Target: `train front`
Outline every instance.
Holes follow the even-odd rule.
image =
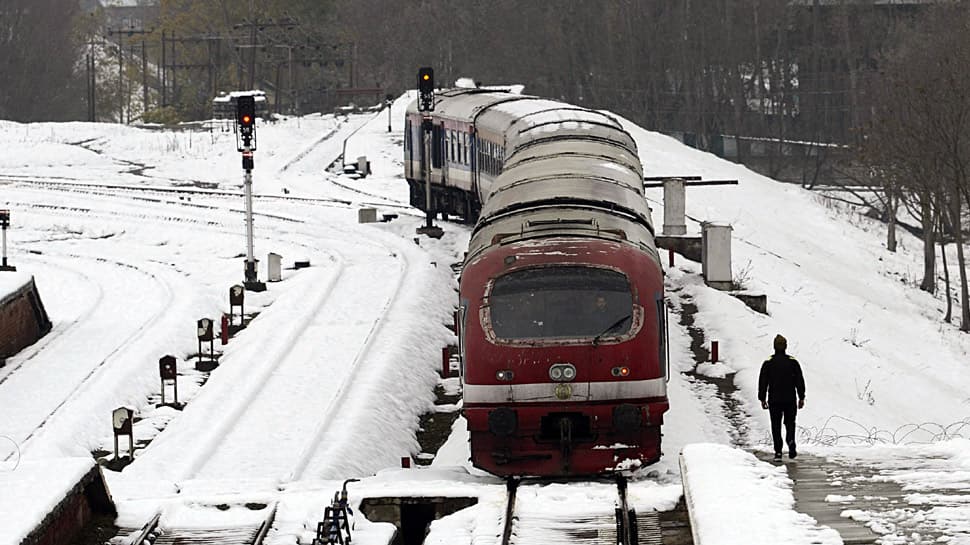
[[[668,404],[666,395],[665,316],[662,273],[654,253],[616,236],[571,237],[567,236],[538,237],[495,245],[466,262],[461,282],[464,414],[468,421],[473,465],[498,475],[528,475],[555,476],[604,474],[652,463],[660,459],[661,426]]]

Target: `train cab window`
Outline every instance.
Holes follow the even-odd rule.
[[[580,266],[554,266],[520,270],[501,276],[495,280],[488,298],[488,304],[491,327],[496,337],[505,340],[540,339],[587,339],[622,336],[629,333],[634,322],[634,304],[630,285],[626,276],[613,270]]]

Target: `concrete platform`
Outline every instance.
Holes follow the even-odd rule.
[[[794,484],[793,491],[796,500],[795,509],[816,519],[819,523],[837,530],[846,544],[874,544],[879,536],[861,523],[840,515],[843,511],[851,509],[873,510],[894,500],[901,500],[903,493],[897,484],[888,482],[850,481],[849,477],[854,475],[870,477],[869,473],[863,475],[859,468],[850,468],[816,456],[801,454],[794,460],[785,457],[782,462],[774,462],[768,452],[757,452],[758,459],[776,465],[783,465]],[[855,500],[839,501],[825,501],[831,495],[847,497],[854,496]],[[864,498],[880,498],[875,500]]]
[[[0,367],[6,358],[11,356],[40,339],[50,330],[52,326],[32,276],[28,274],[3,272],[0,276]]]
[[[106,489],[100,470],[90,458],[67,458],[17,463],[7,462],[0,472],[0,533],[0,543],[18,543],[22,545],[67,545],[73,542],[74,537],[95,514],[117,515]]]

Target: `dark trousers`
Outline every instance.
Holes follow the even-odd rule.
[[[796,401],[791,402],[773,403],[769,403],[769,409],[774,449],[776,453],[782,452],[781,424],[783,419],[786,431],[785,440],[788,445],[793,445],[795,442],[795,435],[796,431],[795,422],[797,410]]]

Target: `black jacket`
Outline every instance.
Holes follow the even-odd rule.
[[[805,399],[805,386],[802,371],[798,362],[786,354],[776,354],[763,363],[760,374],[759,383],[759,400],[763,402],[767,398],[770,404],[793,403],[796,399],[796,390],[798,399]]]

